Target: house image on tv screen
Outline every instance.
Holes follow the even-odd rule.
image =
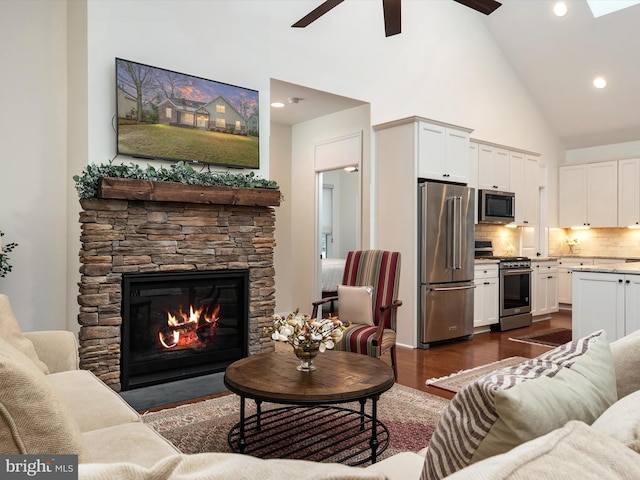
[[[227,100],[220,96],[208,103],[200,102],[183,98],[169,98],[158,105],[158,119],[159,123],[178,126],[187,126],[231,133],[240,133],[245,134],[247,130],[247,120],[240,115]]]
[[[243,168],[259,168],[259,97],[257,91],[116,58],[117,136],[118,154],[129,155],[138,158],[193,162]]]

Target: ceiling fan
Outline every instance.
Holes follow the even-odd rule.
[[[382,0],[385,26],[385,36],[387,37],[401,33],[401,0]],[[345,0],[326,0],[315,9],[292,25],[292,27],[303,28],[307,26],[325,14]],[[496,0],[453,0],[459,3],[471,8],[486,15],[490,14],[502,5]]]

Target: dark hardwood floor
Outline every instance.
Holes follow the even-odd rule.
[[[519,356],[533,358],[550,350],[548,347],[512,341],[508,338],[520,336],[553,328],[571,328],[571,311],[561,311],[551,315],[551,319],[535,322],[531,326],[504,332],[490,332],[474,335],[471,340],[462,340],[435,346],[428,349],[414,349],[397,346],[398,376],[397,383],[447,398],[451,398],[452,394],[437,388],[426,386],[425,381],[430,378],[446,376],[461,370],[473,368],[513,356]],[[382,358],[385,362],[390,363],[390,356],[386,353]]]

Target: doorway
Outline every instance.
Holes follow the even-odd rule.
[[[316,184],[316,213],[315,217],[316,239],[315,245],[316,271],[316,298],[332,296],[337,295],[337,285],[341,283],[348,251],[359,249],[361,242],[361,178],[360,173],[362,154],[362,134],[359,132],[354,134],[324,142],[315,146]]]

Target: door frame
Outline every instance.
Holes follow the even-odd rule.
[[[314,298],[320,299],[322,294],[321,277],[321,251],[322,193],[324,185],[322,173],[330,171],[352,167],[357,168],[358,178],[357,207],[356,243],[358,249],[362,244],[362,196],[363,188],[362,184],[363,132],[359,131],[347,135],[314,144],[315,195],[314,200],[315,207],[314,218],[314,249],[313,286]]]

